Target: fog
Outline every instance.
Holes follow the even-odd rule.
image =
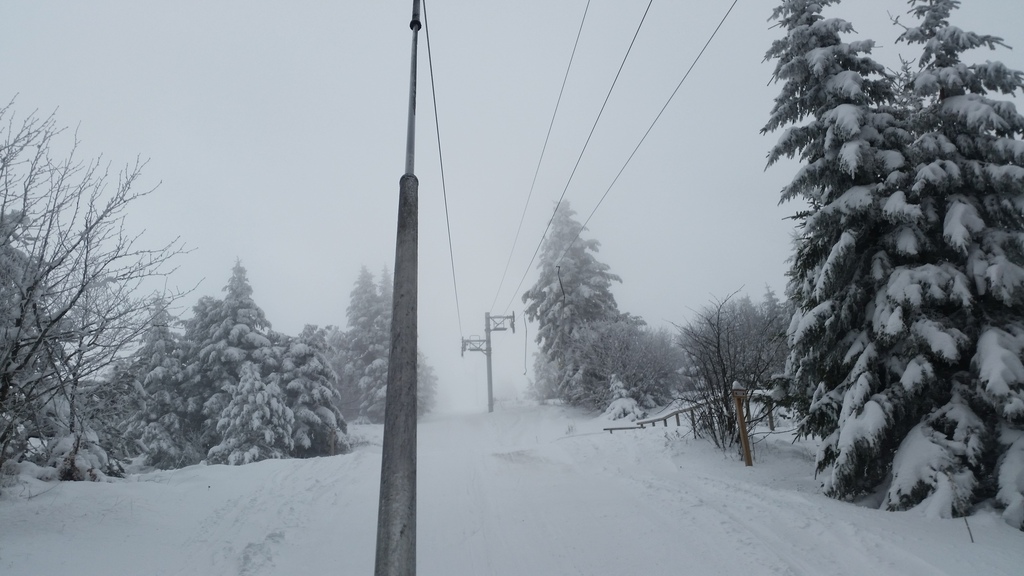
[[[362,264],[375,272],[393,263],[398,184],[404,168],[410,42],[408,2],[96,2],[16,2],[0,7],[0,53],[5,55],[0,101],[14,100],[19,115],[51,113],[79,139],[82,158],[101,155],[115,167],[148,157],[141,187],[157,187],[129,213],[128,226],[145,231],[144,244],[159,245],[179,236],[193,251],[181,258],[169,286],[195,290],[181,311],[186,315],[199,295],[220,295],[236,257],[247,267],[255,298],[277,330],[295,335],[306,323],[344,325],[349,293]],[[458,411],[486,411],[485,356],[460,353],[460,338],[483,335],[484,312],[517,315],[517,331],[493,334],[495,395],[523,395],[532,363],[534,327],[524,323],[520,295],[536,278],[528,263],[562,191],[583,220],[589,215],[732,2],[655,2],[573,177],[574,166],[647,2],[598,0],[592,2],[529,205],[527,198],[586,1],[509,3],[463,1],[427,3],[440,139],[444,155],[447,213],[442,193],[426,41],[421,33],[416,173],[420,180],[420,345],[439,376],[441,408]],[[602,242],[598,257],[624,280],[613,289],[620,307],[661,328],[683,322],[709,298],[742,290],[758,298],[768,286],[782,296],[796,204],[778,205],[779,190],[795,170],[791,162],[765,170],[765,155],[777,136],[759,134],[779,87],[771,84],[772,65],[761,59],[778,32],[767,22],[774,2],[740,1],[583,233]],[[1017,50],[971,55],[1024,69],[1024,5],[1018,0],[968,1],[954,18],[961,27],[1002,37]],[[907,9],[900,0],[860,0],[829,9],[878,42],[877,58],[892,67],[918,50],[894,43],[900,30],[888,18]],[[455,265],[459,305],[457,309],[451,262]],[[526,205],[519,243],[511,249]],[[449,255],[447,220],[454,249]]]

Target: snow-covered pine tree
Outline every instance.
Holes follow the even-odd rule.
[[[223,302],[211,296],[201,296],[193,307],[193,316],[184,322],[184,332],[181,341],[183,372],[178,390],[180,436],[190,445],[188,452],[198,459],[185,461],[181,465],[190,465],[200,462],[212,446],[219,441],[216,430],[219,414],[228,401],[224,392],[206,371],[206,364],[200,354],[212,323],[223,314]]]
[[[335,375],[324,356],[327,345],[325,331],[307,324],[297,338],[286,337],[282,343],[283,352],[279,372],[279,380],[285,392],[288,407],[293,411],[294,419],[292,439],[294,444],[293,454],[298,457],[326,456],[347,452],[349,448],[347,440],[347,425],[336,403],[338,394],[334,386]]]
[[[915,233],[905,222],[898,200],[902,195],[889,187],[907,165],[902,150],[911,140],[896,108],[893,81],[870,55],[872,40],[845,42],[842,36],[854,32],[851,24],[843,19],[822,17],[821,10],[837,0],[785,0],[772,14],[786,35],[773,43],[765,58],[777,61],[773,79],[784,83],[763,133],[787,127],[769,155],[769,166],[784,157],[798,157],[803,163],[792,182],[782,189],[782,200],[802,199],[808,206],[797,215],[798,230],[786,294],[796,309],[789,330],[790,351],[784,395],[804,415],[799,432],[824,438],[817,459],[818,472],[824,472],[826,493],[842,499],[871,491],[885,480],[900,441],[923,414],[920,397],[899,383],[909,360],[899,348],[904,341],[895,336],[896,322],[879,325],[876,321],[879,295],[884,296],[893,261],[914,250]]]
[[[1024,413],[1022,353],[1024,334],[1020,311],[1024,308],[1024,177],[1023,120],[1011,104],[986,98],[987,90],[1014,94],[1021,86],[1021,75],[998,63],[968,66],[959,57],[967,49],[997,46],[999,39],[965,32],[949,25],[948,17],[958,3],[950,0],[914,0],[912,13],[922,21],[900,39],[924,45],[924,54],[905,94],[885,94],[885,83],[868,92],[866,79],[881,76],[881,67],[839,69],[845,79],[825,79],[819,72],[844,61],[834,51],[847,52],[837,35],[850,30],[843,21],[823,19],[818,12],[828,2],[788,1],[774,13],[787,29],[788,37],[775,43],[768,57],[780,59],[775,77],[788,81],[766,130],[811,119],[785,133],[769,158],[798,155],[806,163],[783,197],[803,196],[811,206],[802,215],[788,295],[798,308],[790,329],[789,395],[806,414],[800,431],[825,438],[818,460],[830,496],[850,498],[876,489],[891,475],[884,506],[897,510],[925,503],[929,514],[963,515],[979,500],[993,495],[1005,508],[1008,522],[1019,527],[1024,521]],[[859,71],[861,101],[835,101],[835,87],[849,85],[849,71]],[[843,117],[857,119],[854,131],[834,121]],[[868,145],[849,142],[848,133],[857,133]],[[857,166],[850,166],[847,151],[856,152]]]
[[[142,339],[141,347],[133,353],[128,371],[143,391],[143,404],[130,423],[128,434],[139,438],[148,465],[164,468],[176,468],[201,460],[203,456],[189,440],[187,403],[182,394],[182,385],[184,374],[180,336],[172,329],[177,321],[170,313],[164,300],[157,299],[152,303],[150,324]]]
[[[278,384],[279,376],[275,373],[265,381],[260,374],[260,367],[249,361],[245,361],[240,365],[238,383],[229,385],[231,399],[228,405],[222,412],[217,428],[221,441],[209,451],[208,458],[211,464],[225,463],[232,465],[241,465],[272,458],[288,458],[293,447],[292,437],[294,420],[292,411],[287,407],[285,395]]]
[[[959,2],[955,0],[911,0],[911,13],[918,25],[906,29],[899,40],[924,47],[916,72],[910,77],[910,98],[918,100],[909,119],[917,137],[908,150],[910,168],[885,207],[907,230],[906,252],[885,262],[888,284],[877,296],[874,321],[891,339],[903,342],[899,362],[890,362],[893,373],[908,393],[919,397],[920,421],[905,436],[896,454],[885,504],[889,509],[905,509],[927,501],[927,511],[943,516],[966,514],[978,500],[995,497],[1009,523],[1024,530],[1024,247],[1024,119],[1012,103],[988,98],[989,93],[1016,94],[1024,87],[1024,75],[997,62],[965,64],[960,55],[975,48],[997,49],[1002,39],[961,30],[948,22]]]
[[[347,313],[349,330],[343,332],[335,327],[327,329],[325,337],[327,343],[326,356],[338,377],[339,401],[342,412],[351,419],[373,422],[382,422],[384,413],[391,338],[390,334],[392,311],[393,277],[386,267],[382,270],[379,282],[375,280],[364,265],[353,288]],[[437,378],[422,353],[418,353],[417,373],[418,415],[422,415],[432,409],[435,403]]]
[[[336,377],[334,385],[337,392],[336,405],[346,420],[350,421],[359,417],[358,407],[359,403],[358,389],[352,381],[348,368],[350,362],[349,345],[350,333],[336,326],[328,326],[325,330],[325,336],[327,347],[325,353],[328,363]]]
[[[343,397],[353,397],[357,403],[357,416],[372,422],[379,422],[383,420],[390,340],[391,302],[387,296],[391,293],[390,274],[382,274],[382,282],[378,284],[365,266],[361,270],[350,296],[350,304],[347,310],[349,328],[344,339],[346,364],[342,376],[343,384],[350,389]]]
[[[557,206],[552,218],[549,235],[543,242],[539,265],[540,275],[536,283],[522,295],[522,301],[527,304],[525,312],[528,319],[539,324],[536,340],[539,345],[540,361],[552,369],[535,372],[535,379],[547,373],[553,377],[551,382],[536,382],[535,388],[552,391],[569,404],[584,403],[586,395],[577,376],[578,367],[573,362],[576,331],[591,322],[616,320],[620,316],[616,302],[611,292],[611,283],[622,279],[610,272],[607,265],[598,261],[594,255],[599,249],[599,241],[579,237],[582,225],[574,219],[575,213],[566,201]]]
[[[370,349],[373,359],[366,367],[359,383],[361,395],[360,413],[373,422],[383,422],[384,416],[391,344],[391,334],[393,295],[393,278],[386,266],[382,271],[376,289],[375,315],[369,329]]]
[[[202,297],[194,308],[194,316],[186,324],[185,338],[188,358],[184,388],[188,412],[199,425],[198,449],[204,454],[220,441],[218,423],[221,419],[221,413],[231,401],[231,391],[235,390],[240,377],[240,367],[247,361],[260,367],[270,359],[271,343],[266,334],[270,327],[264,313],[252,299],[252,289],[247,279],[246,269],[237,261],[232,272],[232,276],[224,290],[226,294],[224,300]]]

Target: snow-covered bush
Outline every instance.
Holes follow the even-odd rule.
[[[610,420],[626,419],[630,421],[635,421],[645,417],[646,413],[641,407],[635,398],[630,397],[624,383],[616,375],[612,375],[609,387],[609,391],[611,399],[603,415]]]
[[[666,331],[649,329],[639,319],[629,317],[618,320],[593,322],[580,327],[575,334],[574,345],[571,352],[572,362],[577,367],[574,404],[603,409],[610,402],[623,395],[632,398],[643,408],[649,408],[666,403],[672,398],[681,380],[679,371],[683,365],[682,353]]]

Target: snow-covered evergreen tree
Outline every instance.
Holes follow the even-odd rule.
[[[190,427],[198,430],[198,450],[203,454],[220,442],[218,421],[231,400],[231,391],[236,390],[242,364],[247,361],[259,366],[271,360],[271,343],[267,335],[270,325],[263,312],[252,298],[252,289],[248,281],[245,268],[238,261],[233,268],[232,276],[224,290],[226,294],[224,300],[202,297],[194,308],[194,316],[187,322],[184,340],[187,346],[187,366],[184,387],[186,408],[194,424]]]
[[[872,40],[845,42],[841,36],[854,32],[851,24],[839,18],[823,18],[820,10],[836,1],[787,0],[772,13],[787,35],[774,43],[765,58],[777,60],[774,78],[784,83],[764,132],[788,126],[769,155],[769,165],[784,157],[799,157],[803,164],[794,180],[781,191],[783,200],[801,198],[809,207],[798,215],[798,236],[789,276],[788,296],[796,308],[790,330],[789,397],[805,415],[800,432],[825,438],[818,460],[819,471],[826,471],[826,492],[841,498],[872,489],[885,479],[895,446],[915,417],[915,401],[893,385],[878,347],[889,345],[871,321],[875,295],[884,285],[889,253],[906,250],[907,235],[898,222],[887,221],[887,179],[907,163],[900,149],[910,139],[888,104],[894,100],[893,85],[883,66],[870,58]]]
[[[922,397],[922,420],[905,437],[896,455],[885,504],[891,509],[905,509],[927,501],[928,510],[942,516],[966,514],[979,499],[995,496],[1010,523],[1024,530],[1024,250],[1024,119],[1011,102],[990,99],[989,93],[1018,94],[1024,86],[1024,75],[997,62],[965,64],[960,55],[974,48],[994,49],[1003,44],[999,38],[964,31],[948,22],[958,0],[913,0],[911,12],[918,25],[908,28],[900,40],[924,47],[916,73],[911,77],[910,89],[919,102],[909,120],[917,138],[908,149],[910,168],[899,184],[901,218],[917,239],[910,254],[892,261],[885,295],[878,296],[875,322],[895,339],[906,340],[906,367],[899,376],[905,389]]]
[[[375,281],[372,274],[363,266],[352,290],[347,311],[349,329],[345,332],[335,328],[326,331],[327,351],[326,357],[338,376],[339,400],[342,412],[352,420],[357,419],[370,422],[382,422],[384,413],[391,338],[393,278],[387,267],[383,269],[379,281]],[[418,352],[417,376],[418,416],[432,410],[435,402],[437,379],[423,354]]]
[[[187,404],[181,390],[184,374],[180,336],[172,329],[177,320],[170,314],[165,301],[157,300],[152,303],[152,313],[149,328],[143,336],[141,346],[133,354],[128,370],[135,383],[144,390],[142,407],[134,416],[130,424],[128,434],[139,439],[146,457],[147,464],[161,468],[175,468],[201,460],[203,456],[190,441]]]
[[[217,428],[221,441],[209,451],[208,459],[211,464],[225,463],[232,465],[241,465],[272,458],[288,458],[293,447],[293,429],[294,419],[292,411],[287,407],[285,395],[278,384],[279,377],[276,373],[265,381],[261,376],[259,366],[249,361],[244,361],[239,368],[238,383],[227,386],[231,399],[228,405],[222,412]]]
[[[357,416],[373,422],[383,422],[390,343],[391,302],[388,297],[392,289],[389,283],[390,274],[382,274],[382,283],[377,283],[367,268],[363,266],[350,295],[350,304],[347,310],[349,329],[344,340],[346,363],[342,377],[344,384],[352,389],[348,395],[357,401]]]
[[[797,309],[791,324],[788,396],[804,414],[800,431],[824,437],[818,460],[829,496],[849,498],[875,490],[891,477],[884,506],[897,510],[926,502],[929,512],[939,515],[963,514],[979,499],[995,495],[1015,526],[1024,520],[1022,424],[1024,420],[1024,370],[1020,362],[1024,341],[1024,177],[1023,120],[1011,104],[987,99],[986,91],[1016,92],[1022,76],[997,63],[965,65],[958,56],[967,49],[998,45],[998,39],[970,34],[949,25],[948,17],[958,3],[951,0],[914,0],[912,12],[921,25],[908,29],[901,39],[926,48],[906,93],[894,94],[895,79],[886,77],[881,66],[866,56],[871,42],[844,43],[840,36],[853,31],[848,23],[819,14],[832,1],[789,0],[773,13],[788,35],[774,43],[767,56],[778,60],[775,77],[785,82],[766,131],[790,125],[770,154],[770,163],[784,156],[799,156],[804,163],[793,182],[783,190],[783,199],[801,197],[810,205],[802,214],[787,294]]]
[[[285,338],[282,343],[283,353],[279,370],[279,381],[284,389],[288,406],[294,414],[293,434],[294,454],[299,457],[325,456],[347,452],[349,448],[346,435],[347,425],[336,403],[338,394],[334,385],[335,375],[324,355],[327,346],[325,332],[308,324],[297,338]]]
[[[556,391],[558,396],[569,403],[584,403],[587,395],[573,357],[577,332],[591,322],[614,321],[620,316],[611,288],[612,281],[622,281],[619,277],[609,272],[609,267],[596,259],[594,255],[599,249],[599,241],[579,237],[582,225],[574,219],[575,213],[564,200],[557,208],[552,218],[549,235],[544,240],[538,266],[540,273],[537,282],[521,296],[527,306],[525,312],[528,319],[539,324],[536,338],[543,363],[554,369],[535,373],[535,379],[550,373],[554,378],[554,382],[537,382],[536,388]]]
[[[337,392],[335,403],[346,420],[350,421],[359,417],[358,410],[359,402],[358,389],[351,381],[351,375],[346,372],[350,360],[349,349],[349,333],[336,326],[328,326],[325,330],[326,345],[325,356],[336,377],[334,384]]]

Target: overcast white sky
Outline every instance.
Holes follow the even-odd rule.
[[[94,1],[8,1],[0,5],[1,102],[15,98],[18,113],[57,111],[58,123],[77,129],[84,153],[121,165],[139,156],[150,159],[143,185],[160,187],[128,216],[153,246],[180,235],[194,251],[181,259],[172,284],[219,297],[237,257],[247,266],[255,297],[277,330],[295,335],[305,323],[344,325],[349,292],[362,264],[376,272],[393,264],[398,184],[404,165],[411,1]],[[416,173],[420,179],[420,343],[441,378],[442,400],[459,409],[486,410],[484,356],[459,357],[460,336],[483,335],[483,312],[523,311],[515,286],[528,273],[520,293],[536,279],[527,266],[647,3],[643,0],[593,0],[551,139],[504,287],[499,287],[586,0],[521,0],[514,2],[431,0],[427,2],[462,322],[460,332],[452,286],[424,39],[420,34],[420,90]],[[778,206],[778,190],[792,175],[792,163],[764,171],[765,156],[775,137],[758,135],[779,87],[769,84],[772,67],[761,59],[778,32],[766,21],[776,1],[742,0],[589,225],[586,235],[603,243],[599,258],[624,279],[614,290],[621,308],[660,326],[683,322],[710,298],[743,288],[756,298],[767,284],[782,295],[795,205]],[[656,0],[566,196],[582,219],[588,215],[732,1]],[[954,18],[962,28],[1001,36],[1016,49],[973,55],[1024,69],[1024,3],[1019,0],[967,0]],[[904,0],[850,0],[827,13],[844,17],[880,45],[875,57],[896,68],[899,52],[914,58],[918,50],[893,42],[899,33],[886,15],[906,12]],[[522,323],[517,334],[495,333],[494,378],[499,395],[526,385]]]

